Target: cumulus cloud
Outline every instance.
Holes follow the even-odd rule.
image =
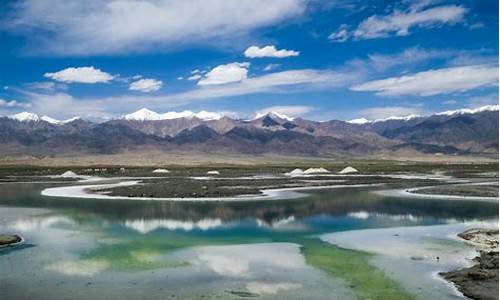
[[[143,78],[133,82],[129,85],[129,90],[136,91],[144,92],[146,93],[158,91],[162,86],[163,84],[161,80]]]
[[[9,100],[1,99],[0,97],[0,108],[14,109],[19,108],[25,109],[31,107],[31,104],[29,103],[20,102],[15,100]]]
[[[301,53],[300,52],[292,50],[280,49],[282,50],[277,50],[275,46],[271,45],[270,45],[260,48],[257,46],[251,46],[245,50],[244,55],[249,58],[273,57],[277,58],[281,58],[297,56]]]
[[[428,1],[422,1],[426,4],[411,6],[405,10],[395,9],[391,14],[383,16],[375,15],[369,17],[361,22],[354,31],[349,32],[346,24],[341,25],[338,29],[329,36],[329,39],[335,42],[346,42],[348,39],[359,40],[381,38],[392,36],[404,36],[409,34],[411,29],[415,27],[427,28],[431,28],[444,25],[450,25],[458,23],[464,20],[464,17],[467,11],[465,7],[458,5],[447,5],[431,7],[427,7]]]
[[[234,82],[238,82],[242,80],[247,78],[249,63],[247,62],[241,63],[236,62],[227,64],[223,65],[220,65],[214,68],[204,75],[203,79],[198,82],[198,85],[213,85],[230,83]],[[192,76],[199,75],[196,74]]]
[[[45,73],[44,76],[53,80],[68,83],[84,83],[88,84],[99,83],[107,83],[115,78],[111,75],[91,66],[89,67],[73,67],[67,68],[57,72],[51,73]]]
[[[38,51],[63,55],[92,55],[125,53],[155,50],[166,50],[186,44],[209,44],[217,46],[246,36],[256,29],[276,24],[284,20],[301,16],[306,10],[309,0],[282,0],[278,1],[252,0],[229,1],[223,0],[147,0],[143,1],[123,0],[114,0],[60,1],[56,6],[52,0],[19,0],[8,15],[7,30],[30,36],[37,35],[37,40],[30,39],[30,43],[35,44],[33,51]]]
[[[258,115],[264,115],[268,113],[272,112],[284,115],[291,117],[298,117],[312,111],[314,108],[310,106],[290,105],[292,106],[273,106],[264,108],[256,111],[255,114]]]
[[[227,97],[261,93],[286,93],[303,92],[307,90],[329,90],[348,85],[358,80],[364,76],[356,72],[335,72],[331,70],[301,69],[271,73],[226,84],[200,86],[191,91],[162,95],[128,95],[93,98],[76,98],[66,93],[44,94],[24,91],[24,95],[33,105],[33,111],[41,114],[45,114],[62,119],[78,115],[84,118],[95,119],[105,119],[115,115],[120,115],[144,106],[144,102],[148,104],[148,108],[160,111],[170,109],[195,102]]]
[[[471,66],[454,67],[448,68],[436,69],[398,77],[394,77],[372,81],[352,86],[350,90],[357,91],[371,91],[380,96],[396,96],[405,95],[428,96],[440,94],[445,94],[457,92],[463,92],[477,88],[498,85],[498,66],[486,65],[473,65]]]

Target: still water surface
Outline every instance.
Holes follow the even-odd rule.
[[[40,192],[47,184],[18,184],[0,185],[0,232],[21,234],[25,239],[24,245],[0,250],[0,288],[7,299],[190,299],[217,298],[240,299],[245,296],[258,296],[262,299],[302,299],[347,299],[356,297],[356,291],[349,285],[345,276],[333,276],[314,266],[304,257],[302,241],[330,233],[375,228],[448,224],[457,224],[473,221],[488,221],[498,218],[498,204],[494,203],[416,199],[403,199],[376,195],[370,192],[373,188],[352,188],[311,191],[307,197],[301,199],[229,203],[225,202],[198,203],[54,198],[40,196]],[[448,248],[467,250],[461,243],[451,243]],[[456,297],[451,290],[439,295],[444,299]],[[341,259],[332,254],[331,259]]]

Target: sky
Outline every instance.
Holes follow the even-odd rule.
[[[106,120],[144,108],[159,112],[191,110],[196,112],[204,110],[246,119],[262,112],[274,111],[291,116],[318,120],[367,118],[373,119],[414,114],[424,114],[462,108],[473,108],[498,103],[498,17],[498,0],[442,1],[438,0],[398,1],[241,0],[237,1],[213,0],[60,0],[5,0],[0,2],[0,116],[27,111],[62,119],[78,116],[92,120]]]

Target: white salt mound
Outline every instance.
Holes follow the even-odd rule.
[[[285,175],[290,176],[299,176],[304,174],[304,171],[301,169],[297,168],[291,171],[292,172],[285,173]]]
[[[309,168],[303,172],[306,174],[316,174],[329,173],[331,172],[324,168]]]
[[[65,178],[76,178],[81,177],[75,173],[71,171],[67,171],[65,172],[64,173],[60,175],[60,177]]]
[[[356,169],[350,166],[349,166],[345,168],[338,173],[344,174],[356,173],[360,172]]]
[[[156,169],[151,172],[155,173],[170,173],[170,171],[165,169]]]
[[[210,175],[218,175],[221,173],[219,171],[213,170],[212,171],[208,171],[207,174]]]

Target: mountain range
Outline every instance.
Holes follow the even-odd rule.
[[[498,155],[499,114],[497,106],[486,106],[478,109],[465,109],[422,116],[393,117],[376,120],[359,119],[348,121],[333,120],[320,122],[299,118],[293,118],[277,113],[262,114],[251,120],[238,119],[211,112],[170,112],[161,114],[145,109],[102,123],[95,123],[79,118],[74,118],[62,121],[46,116],[25,112],[11,116],[0,117],[0,156],[6,157],[10,156],[29,155],[40,157],[47,156],[66,156],[86,154],[110,154],[151,149],[167,152],[228,154],[233,153],[254,155],[271,154],[322,157],[389,157],[419,155],[459,155],[492,156]]]

